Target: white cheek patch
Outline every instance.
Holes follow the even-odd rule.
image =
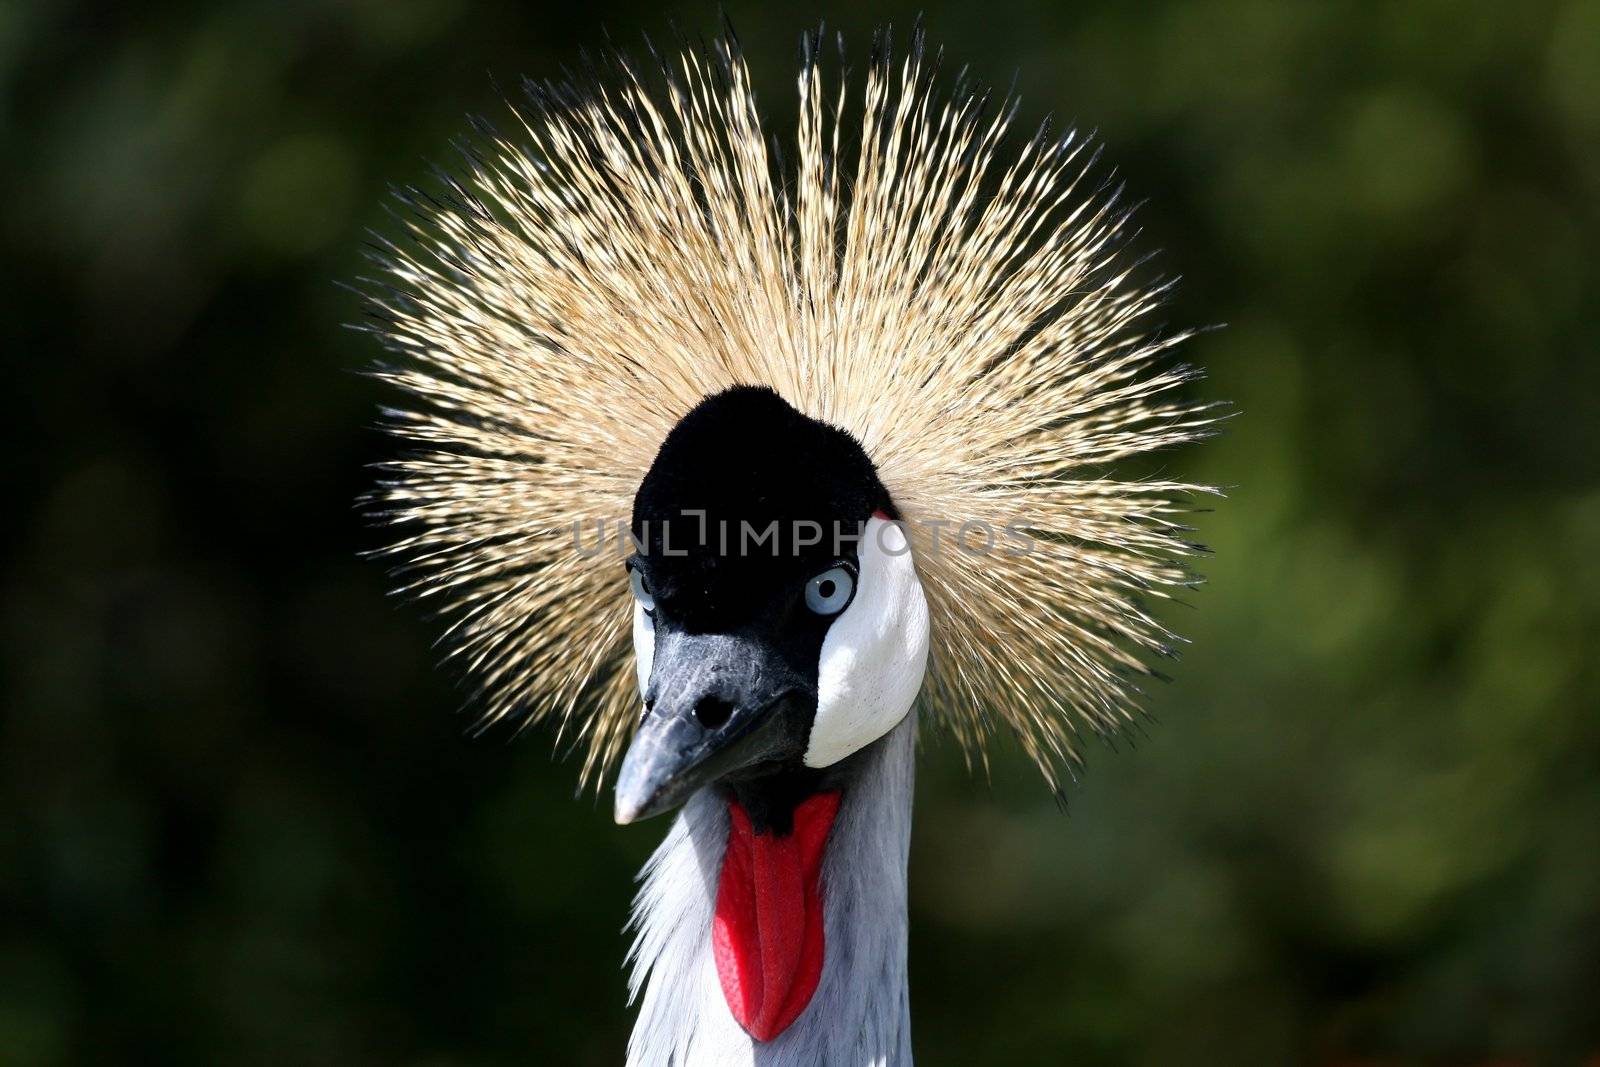
[[[634,647],[638,687],[641,700],[647,690],[653,663],[654,641],[654,626],[642,605],[635,600],[633,606],[632,639]]]
[[[819,658],[817,710],[804,762],[813,769],[831,765],[887,734],[909,712],[924,679],[929,645],[929,613],[902,527],[876,516],[869,521],[858,547],[860,573],[853,601],[832,624],[824,640]]]

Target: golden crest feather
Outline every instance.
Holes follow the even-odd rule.
[[[868,72],[856,130],[843,85],[830,89],[810,47],[799,73],[799,118],[792,172],[769,151],[742,54],[727,40],[662,61],[659,80],[618,61],[611,82],[582,95],[552,84],[533,87],[510,135],[487,133],[442,199],[412,193],[405,239],[384,246],[385,281],[370,294],[378,334],[399,359],[379,373],[408,397],[391,427],[416,450],[391,464],[376,497],[401,534],[390,550],[407,565],[407,589],[445,612],[453,656],[477,685],[487,720],[550,721],[586,750],[585,782],[609,770],[638,721],[627,577],[616,553],[579,551],[579,530],[627,522],[635,491],[669,429],[705,396],[735,384],[768,384],[801,412],[843,428],[860,440],[908,525],[934,628],[923,710],[976,755],[999,724],[1011,728],[1054,786],[1080,729],[1116,730],[1129,720],[1148,656],[1168,654],[1175,639],[1143,604],[1195,581],[1180,560],[1193,549],[1179,520],[1199,487],[1169,480],[1112,481],[1107,466],[1207,435],[1213,414],[1182,394],[1193,373],[1162,358],[1183,336],[1145,332],[1162,290],[1133,283],[1116,253],[1128,217],[1111,196],[1082,190],[1092,160],[1082,139],[1037,136],[1013,153],[1005,149],[1013,113],[960,85],[942,95],[920,43],[898,58],[881,42]],[[1035,551],[957,545],[961,525],[1025,531]]]

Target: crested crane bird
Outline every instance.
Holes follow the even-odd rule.
[[[1184,336],[1145,325],[1164,290],[1132,281],[1119,253],[1128,215],[1112,192],[1087,188],[1094,153],[1069,132],[1007,148],[1012,102],[996,109],[962,78],[944,89],[919,36],[904,55],[878,40],[855,125],[848,95],[825,77],[814,38],[804,48],[792,169],[763,130],[744,59],[731,39],[660,60],[652,73],[617,58],[594,89],[531,83],[509,135],[484,126],[440,194],[407,193],[406,233],[382,245],[383,279],[368,287],[375,332],[394,356],[379,372],[408,398],[390,417],[410,446],[377,489],[408,590],[442,606],[455,659],[476,685],[488,721],[548,722],[585,753],[584,782],[616,773],[616,822],[678,811],[636,897],[630,991],[641,1007],[627,1053],[630,1065],[908,1065],[907,871],[917,725],[948,730],[979,761],[997,729],[1013,734],[1053,786],[1079,756],[1079,735],[1125,729],[1152,659],[1176,643],[1148,604],[1194,582],[1184,515],[1200,487],[1166,479],[1115,480],[1114,465],[1207,435],[1214,416],[1184,393],[1193,372],[1164,356]]]

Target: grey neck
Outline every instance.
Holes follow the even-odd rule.
[[[915,711],[860,755],[859,768],[845,785],[822,867],[825,951],[821,978],[809,1006],[789,1028],[770,1042],[755,1041],[738,1026],[726,1004],[713,959],[711,927],[728,825],[727,804],[712,790],[703,790],[690,800],[643,871],[631,921],[637,935],[631,953],[630,999],[643,998],[628,1050],[628,1067],[909,1067],[911,1062],[907,973],[907,869],[913,792]]]

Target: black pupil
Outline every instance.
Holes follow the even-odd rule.
[[[821,582],[818,587],[818,592],[823,599],[828,599],[833,596],[835,589],[835,582],[830,579]]]

